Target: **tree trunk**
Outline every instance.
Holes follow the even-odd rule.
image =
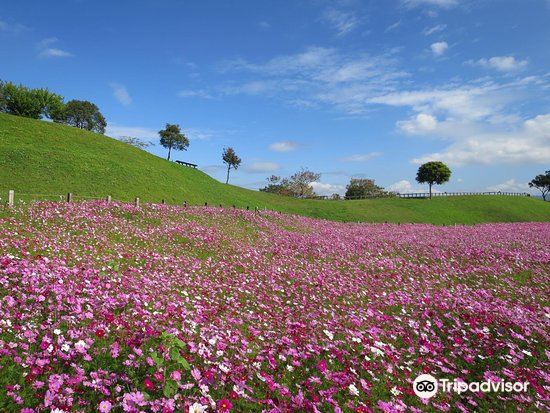
[[[228,184],[229,179],[230,169],[231,165],[228,165],[227,173],[226,184]]]
[[[429,197],[431,200],[432,196],[432,184],[430,181],[429,186]]]
[[[168,162],[170,160],[171,150],[172,146],[170,144],[169,149],[169,150],[167,158]]]

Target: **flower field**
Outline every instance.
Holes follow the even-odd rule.
[[[134,206],[107,202],[46,203],[0,210],[0,411],[181,412],[412,412],[547,411],[550,398],[550,223],[489,224],[473,226],[450,226],[336,223],[274,213],[215,208],[188,208],[160,205]],[[412,392],[412,380],[421,373],[466,381],[528,381],[527,393],[439,393],[431,399],[421,399]]]

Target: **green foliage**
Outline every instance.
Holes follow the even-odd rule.
[[[20,85],[16,85],[10,82],[0,82],[0,111],[18,116],[29,117],[29,118],[38,119],[45,117],[53,119],[63,108],[64,104],[61,96],[48,91],[47,89],[33,89]]]
[[[82,129],[98,133],[103,134],[107,125],[106,121],[96,105],[88,101],[72,100],[67,103],[62,111],[58,111],[53,119],[57,122],[62,123]]]
[[[229,147],[224,149],[222,154],[222,158],[223,162],[227,165],[227,175],[226,184],[228,183],[229,179],[230,168],[232,167],[236,170],[239,166],[241,162],[241,158],[238,157],[235,152],[233,148]]]
[[[294,174],[289,178],[285,178],[281,179],[280,177],[273,175],[267,179],[268,183],[266,187],[260,189],[260,191],[274,193],[280,195],[289,196],[297,198],[311,198],[317,196],[310,184],[317,181],[320,179],[321,174],[313,172],[307,169],[302,168],[302,169]]]
[[[395,222],[420,222],[440,224],[473,223],[503,221],[550,221],[550,203],[530,197],[481,196],[473,197],[439,197],[432,200],[388,198],[378,199],[328,201],[301,199],[245,189],[221,183],[199,170],[185,168],[113,139],[68,126],[4,114],[0,114],[0,203],[4,203],[9,189],[16,190],[16,202],[33,200],[58,200],[69,192],[79,195],[102,197],[110,195],[116,200],[131,202],[138,195],[142,202],[159,202],[164,198],[167,203],[183,205],[184,200],[193,205],[216,205],[270,209],[282,212],[340,221]],[[35,197],[23,195],[21,193],[52,195]]]
[[[537,175],[534,179],[529,182],[529,187],[533,187],[541,191],[543,199],[546,201],[546,196],[550,190],[550,170],[549,170],[544,173],[546,174],[541,174]]]
[[[352,199],[373,198],[380,197],[389,196],[389,193],[385,191],[382,187],[375,185],[374,181],[373,179],[369,179],[351,178],[350,183],[346,186],[346,190],[345,199]]]
[[[442,162],[438,161],[431,161],[433,162],[428,162],[420,166],[418,170],[416,180],[420,183],[428,183],[429,185],[430,199],[432,196],[432,185],[436,184],[440,185],[450,180],[451,172],[447,165]]]
[[[170,160],[171,152],[172,149],[177,150],[186,150],[189,145],[189,141],[187,137],[182,133],[179,125],[175,124],[168,124],[167,122],[165,129],[158,132],[160,137],[160,143],[163,147],[168,148],[168,153],[167,160]]]

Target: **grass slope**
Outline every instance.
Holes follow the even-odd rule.
[[[423,222],[440,224],[494,222],[499,221],[550,221],[550,204],[533,198],[490,196],[442,198],[430,200],[385,199],[373,200],[341,201],[302,200],[263,193],[221,183],[200,171],[183,167],[113,139],[74,128],[0,113],[0,197],[5,198],[9,189],[14,189],[16,193],[61,195],[70,192],[79,195],[101,197],[111,196],[115,199],[128,201],[139,195],[144,202],[159,202],[164,199],[169,203],[181,203],[185,200],[192,204],[218,204],[267,208],[284,212],[342,221],[405,222]],[[22,194],[21,199],[33,198]]]

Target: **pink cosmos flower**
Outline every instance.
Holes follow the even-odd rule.
[[[217,406],[220,412],[227,412],[231,410],[232,406],[232,403],[227,399],[222,399],[218,401]]]
[[[98,408],[100,413],[108,413],[111,411],[112,405],[109,401],[105,400],[101,402],[100,403]]]

